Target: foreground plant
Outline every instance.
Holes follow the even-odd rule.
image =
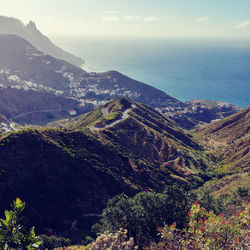
[[[13,210],[7,211],[9,210],[5,210],[5,219],[0,219],[0,249],[6,249],[4,250],[15,249],[27,249],[29,250],[34,249],[38,249],[41,243],[39,239],[35,234],[34,228],[33,226],[30,230],[26,230],[23,225],[20,224],[20,215],[23,210],[24,210],[25,206],[25,202],[22,202],[18,197],[13,203]]]
[[[176,223],[174,223],[170,226],[165,225],[164,228],[159,228],[162,240],[157,246],[167,249],[246,249],[250,246],[249,233],[249,205],[245,202],[242,209],[239,213],[235,214],[229,218],[225,218],[223,214],[215,215],[212,211],[208,211],[202,207],[201,208],[197,201],[192,207],[189,213],[190,220],[187,229],[183,230],[176,229]]]

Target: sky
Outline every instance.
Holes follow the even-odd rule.
[[[51,36],[61,35],[66,36],[101,37],[140,37],[155,38],[178,37],[229,38],[250,38],[250,0],[0,0],[0,15],[14,17],[22,20],[26,25],[30,19],[35,22],[38,28],[44,34]]]

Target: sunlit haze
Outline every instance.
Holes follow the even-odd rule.
[[[0,7],[0,15],[15,17],[21,20],[26,24],[30,20],[34,21],[39,29],[45,34],[50,36],[63,35],[99,37],[145,37],[154,38],[177,37],[207,37],[211,38],[216,37],[250,38],[250,0],[244,0],[176,0],[93,0],[7,0],[1,0]]]

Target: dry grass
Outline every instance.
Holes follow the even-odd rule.
[[[236,191],[238,187],[243,186],[250,190],[250,177],[249,173],[240,173],[238,174],[234,174],[221,179],[214,183],[207,183],[202,189],[207,187],[208,186],[211,191],[211,193],[214,197],[218,197],[222,195],[229,194],[229,195]]]

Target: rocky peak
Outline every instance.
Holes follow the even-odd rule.
[[[26,29],[30,30],[34,30],[32,31],[37,30],[37,28],[35,22],[34,22],[30,20],[28,24],[26,25]]]

